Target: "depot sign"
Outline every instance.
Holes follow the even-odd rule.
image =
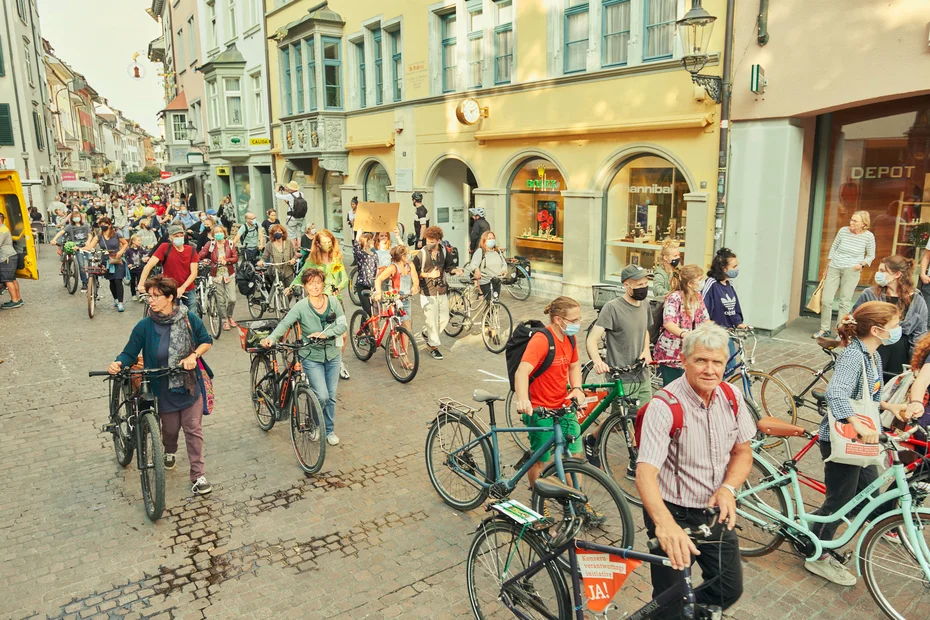
[[[884,166],[860,167],[854,166],[850,168],[850,177],[852,180],[867,179],[880,179],[889,178],[894,179],[911,178],[915,166],[906,166],[901,165],[897,166]]]

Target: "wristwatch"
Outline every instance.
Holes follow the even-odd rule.
[[[731,485],[723,483],[720,488],[724,488],[730,491],[734,497],[735,498],[737,494],[737,491],[735,487]]]

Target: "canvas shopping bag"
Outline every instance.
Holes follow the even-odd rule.
[[[822,309],[822,293],[824,284],[824,280],[821,280],[812,295],[806,306],[807,309],[815,313],[820,314]]]
[[[829,414],[831,454],[825,461],[865,467],[871,465],[885,467],[880,444],[866,444],[859,441],[856,433],[851,424],[845,424],[837,420]],[[878,403],[872,400],[866,372],[865,360],[863,357],[862,380],[862,399],[851,398],[850,403],[854,412],[860,421],[871,428],[881,431],[881,422],[878,411]]]
[[[886,383],[882,390],[881,397],[882,401],[892,404],[903,404],[908,402],[911,385],[912,385],[916,374],[906,367],[905,371],[895,377]],[[886,410],[881,412],[881,421],[884,428],[891,428],[895,418],[894,413]]]

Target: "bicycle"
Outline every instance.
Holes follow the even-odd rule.
[[[95,314],[97,302],[100,300],[99,279],[107,273],[109,267],[104,262],[108,254],[100,249],[89,251],[81,249],[81,252],[89,255],[85,268],[85,272],[88,278],[87,285],[87,305],[89,318],[93,319]]]
[[[478,389],[473,395],[474,401],[487,404],[490,417],[490,427],[474,415],[478,411],[447,398],[439,399],[440,413],[430,422],[425,445],[427,471],[432,485],[444,502],[456,510],[465,511],[474,509],[490,496],[498,499],[508,497],[527,472],[553,447],[554,459],[541,471],[540,478],[555,477],[562,481],[570,480],[573,488],[586,492],[589,500],[581,514],[585,531],[610,543],[628,546],[632,544],[634,535],[632,515],[625,499],[614,481],[601,470],[568,455],[568,446],[575,438],[563,436],[560,419],[575,410],[574,406],[555,410],[536,408],[533,412],[542,417],[552,417],[553,427],[497,427],[493,403],[504,398]],[[498,443],[499,433],[551,432],[552,436],[535,453],[526,452],[514,467],[517,471],[508,480],[502,473]],[[547,515],[550,507],[545,498],[537,494],[534,487],[532,498],[533,510]]]
[[[211,264],[209,260],[201,260],[198,267],[198,273],[194,282],[194,291],[206,326],[214,339],[219,339],[222,333],[222,327],[219,312],[218,292],[210,274]]]
[[[507,272],[502,280],[502,284],[507,290],[513,298],[519,301],[525,301],[532,293],[532,278],[530,261],[524,257],[520,256],[515,256],[508,259],[505,254],[505,261],[508,266]]]
[[[73,295],[77,290],[80,279],[79,272],[79,266],[77,261],[76,254],[79,249],[77,245],[73,242],[66,242],[62,249],[62,274],[64,285],[69,294]]]
[[[548,529],[550,520],[529,512],[521,505],[492,504],[486,509],[494,514],[480,524],[469,548],[466,563],[466,575],[470,604],[475,618],[480,620],[509,617],[566,620],[585,620],[586,604],[590,612],[605,617],[608,607],[615,607],[626,617],[639,620],[681,610],[681,618],[717,620],[722,617],[721,607],[714,605],[697,603],[690,566],[683,569],[677,582],[637,610],[622,610],[612,600],[628,575],[642,563],[669,566],[669,558],[651,553],[643,553],[616,545],[602,545],[576,538],[584,523],[576,516],[583,511],[587,498],[584,493],[553,480],[541,478],[536,484],[536,494],[557,502],[563,516],[558,535],[551,540],[541,533]],[[715,537],[709,524],[702,524],[696,534],[686,527],[685,532],[696,545],[714,542]],[[603,578],[607,568],[607,584],[585,584],[583,578]],[[650,551],[657,551],[660,547],[656,539],[647,542]],[[564,571],[571,577],[571,590],[566,583]],[[719,577],[704,582],[713,584]]]
[[[356,287],[357,279],[359,270],[357,265],[350,270],[349,277],[348,291],[350,299],[355,306],[361,306],[361,299]]]
[[[277,421],[283,421],[286,415],[290,417],[291,438],[298,464],[305,473],[312,474],[319,472],[325,462],[325,427],[322,408],[311,388],[297,352],[307,346],[324,346],[329,339],[316,338],[302,340],[296,344],[281,342],[267,348],[259,345],[260,340],[270,334],[273,326],[270,321],[253,320],[238,322],[242,347],[251,355],[250,375],[253,408],[259,428],[266,432],[271,430]],[[284,362],[280,365],[275,352],[282,353]],[[301,339],[298,328],[297,338]]]
[[[407,319],[403,302],[410,296],[391,291],[383,294],[380,302],[372,302],[373,312],[377,306],[376,314],[370,318],[362,309],[355,310],[351,318],[349,328],[350,342],[354,353],[359,360],[368,361],[374,354],[374,349],[383,346],[388,367],[393,377],[400,383],[409,383],[418,373],[419,351],[415,338],[409,330],[401,325]],[[368,290],[362,294],[371,295]]]
[[[161,517],[165,504],[165,476],[163,448],[158,420],[157,402],[150,389],[150,380],[157,377],[164,379],[185,371],[180,367],[147,369],[124,368],[112,375],[107,371],[90,371],[88,377],[106,377],[109,383],[109,422],[101,428],[101,432],[108,432],[112,434],[117,463],[124,468],[129,464],[135,450],[140,474],[144,507],[147,517],[154,522]],[[132,386],[133,377],[139,379],[141,383],[137,389]]]
[[[898,451],[901,437],[897,438],[882,433],[879,438],[884,451],[890,454],[891,467],[880,473],[872,483],[832,515],[822,516],[805,511],[796,464],[789,460],[778,469],[754,452],[753,468],[761,478],[744,484],[737,494],[737,514],[743,519],[739,535],[742,554],[751,557],[773,552],[787,539],[796,551],[810,561],[841,548],[858,536],[855,552],[858,575],[864,575],[869,592],[875,602],[888,617],[903,619],[917,610],[927,610],[930,598],[930,509],[919,506],[928,496],[924,486],[915,484],[921,476],[906,479],[906,465],[918,461],[928,462],[927,457],[908,450]],[[770,435],[788,438],[804,436],[807,432],[804,428],[775,419],[763,419],[758,426]],[[835,540],[821,540],[810,530],[817,524],[845,522],[847,529]],[[895,507],[874,518],[871,513],[886,504]],[[887,559],[889,563],[880,568],[875,559]],[[851,521],[847,516],[854,511],[859,512]],[[926,429],[915,425],[913,431]],[[890,482],[890,489],[880,492]],[[883,567],[887,574],[879,575]]]
[[[840,341],[820,337],[816,340],[818,344],[829,358],[825,365],[819,370],[800,364],[785,364],[777,367],[768,373],[780,380],[791,390],[797,409],[805,407],[818,412],[818,416],[811,422],[819,422],[822,417],[820,411],[825,402],[825,393],[832,371],[835,366],[838,356],[836,348],[840,346]]]
[[[279,263],[266,263],[261,266],[255,266],[255,272],[257,281],[255,289],[247,298],[247,303],[250,315],[253,319],[261,319],[266,311],[270,310],[275,317],[280,319],[289,311],[289,304],[288,297],[285,292],[287,287],[281,281],[277,271],[272,269],[270,277],[266,272],[267,268],[286,265],[286,261]]]
[[[454,280],[450,279],[450,287],[448,292],[449,310],[449,321],[443,332],[451,337],[456,337],[464,331],[470,330],[476,319],[481,315],[482,338],[486,347],[490,352],[498,354],[504,351],[513,330],[513,320],[509,309],[499,299],[499,294],[493,291],[500,286],[500,278],[491,278],[491,293],[483,297],[477,285],[473,286],[456,287]],[[472,282],[469,275],[468,283]]]

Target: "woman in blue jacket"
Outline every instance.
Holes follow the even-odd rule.
[[[726,329],[749,327],[744,322],[741,308],[736,291],[729,281],[736,278],[739,272],[739,264],[737,256],[727,248],[719,248],[713,259],[702,292],[703,299],[711,321]],[[726,373],[730,372],[735,365],[735,361],[731,359],[737,350],[734,341],[730,340],[730,362],[727,366]]]
[[[174,469],[179,432],[183,426],[190,465],[190,476],[193,494],[205,495],[213,491],[204,474],[202,419],[205,410],[202,371],[212,378],[212,372],[201,358],[213,342],[202,321],[179,300],[177,284],[173,279],[163,276],[153,276],[144,283],[151,314],[136,324],[123,351],[109,367],[109,372],[116,375],[123,366],[134,366],[141,352],[144,368],[182,367],[189,372],[152,379],[151,385],[156,401],[165,453],[165,469]]]

